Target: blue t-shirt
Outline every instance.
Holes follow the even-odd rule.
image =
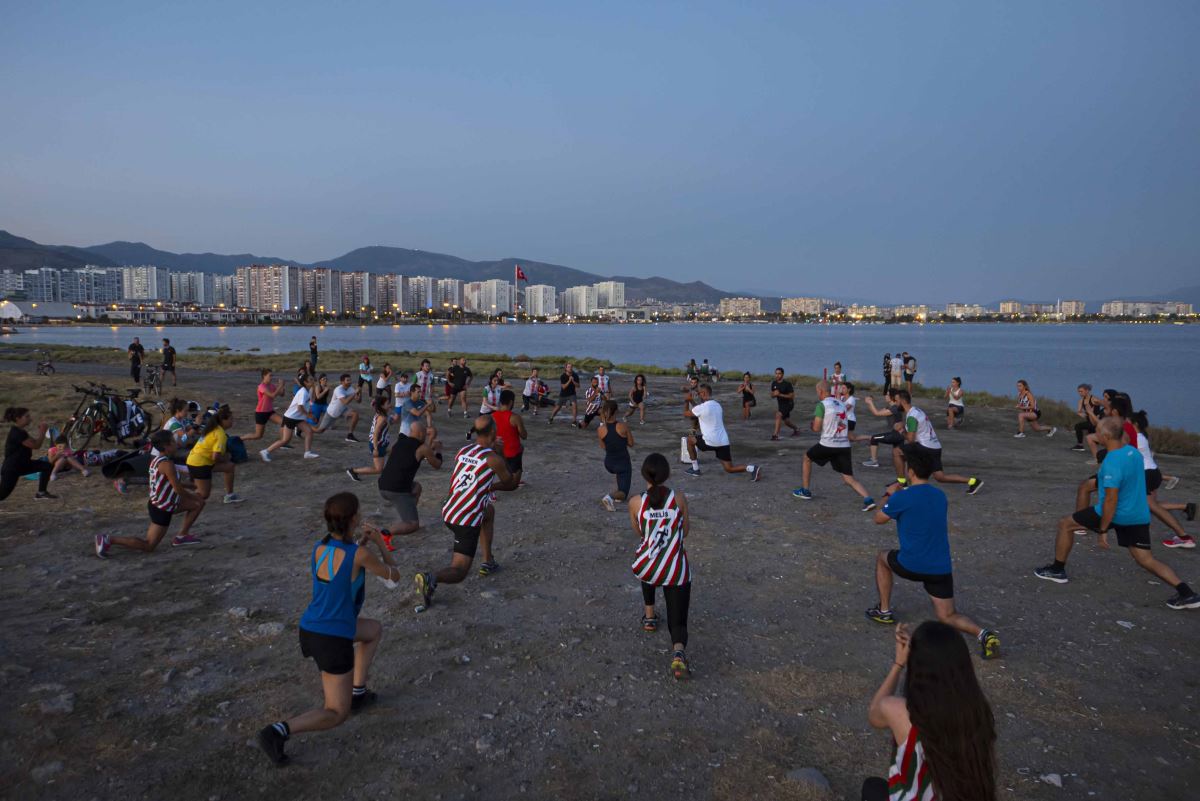
[[[900,547],[897,559],[904,568],[915,573],[938,575],[950,574],[952,569],[947,520],[947,497],[940,489],[928,484],[919,484],[900,491],[889,498],[883,509],[884,514],[896,520]]]
[[[1102,516],[1105,490],[1109,488],[1116,488],[1118,492],[1118,502],[1111,524],[1124,526],[1146,524],[1151,521],[1146,492],[1144,460],[1137,449],[1128,444],[1116,450],[1108,453],[1097,474],[1099,502],[1094,506],[1095,513]]]

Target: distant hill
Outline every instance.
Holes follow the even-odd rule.
[[[178,254],[157,249],[140,242],[115,241],[105,244],[87,247],[86,251],[103,257],[118,265],[155,265],[177,271],[196,271],[223,274],[233,274],[236,267],[254,263],[287,264],[295,266],[303,266],[296,262],[275,257],[266,257],[249,254],[227,255],[211,253],[194,254],[190,253]]]
[[[76,268],[91,264],[108,267],[118,264],[108,259],[81,248],[69,246],[55,246],[43,245],[21,237],[16,236],[6,231],[0,230],[0,269],[25,270],[44,266],[58,268]]]

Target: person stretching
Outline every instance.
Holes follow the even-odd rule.
[[[442,444],[437,438],[436,429],[431,425],[426,428],[422,422],[412,422],[407,434],[401,433],[391,450],[377,483],[379,493],[382,499],[391,505],[400,518],[400,522],[380,531],[389,550],[393,550],[392,537],[412,534],[420,528],[418,504],[422,494],[422,485],[414,479],[422,461],[439,470],[442,464]]]
[[[149,466],[149,500],[147,506],[150,522],[145,538],[129,537],[111,537],[105,534],[95,534],[95,554],[104,560],[113,545],[143,552],[153,552],[168,532],[173,516],[180,512],[185,513],[184,522],[179,534],[174,537],[171,544],[176,547],[196,544],[201,541],[189,532],[204,508],[207,499],[198,493],[184,487],[172,459],[179,446],[173,434],[165,430],[160,430],[151,435],[150,443],[159,455],[153,457]]]
[[[353,442],[359,442],[354,432],[359,421],[359,415],[357,410],[350,408],[349,403],[358,396],[356,390],[351,387],[351,374],[343,373],[339,378],[339,383],[333,389],[328,406],[313,433],[321,434],[330,429],[340,418],[345,417],[348,422],[348,431],[344,441]],[[396,393],[399,397],[399,386]]]
[[[870,451],[869,459],[861,463],[864,467],[879,468],[878,449],[881,444],[891,446],[891,457],[895,475],[902,476],[904,471],[902,454],[899,449],[905,442],[904,422],[905,417],[903,408],[896,399],[897,387],[887,389],[888,406],[883,409],[877,408],[871,395],[865,398],[869,411],[874,417],[888,417],[892,427],[887,431],[872,435],[868,438]]]
[[[1056,427],[1044,427],[1038,422],[1042,415],[1035,396],[1033,395],[1027,382],[1023,379],[1017,381],[1018,391],[1018,401],[1017,405],[1018,415],[1018,431],[1013,437],[1022,439],[1026,436],[1024,432],[1027,421],[1033,430],[1039,433],[1046,431],[1047,438],[1053,437],[1057,431]]]
[[[33,451],[41,446],[49,426],[44,422],[38,423],[36,436],[30,434],[27,429],[32,424],[32,416],[26,407],[9,407],[4,414],[4,421],[11,424],[6,440],[3,463],[0,467],[0,501],[10,496],[23,476],[36,473],[38,477],[38,488],[34,496],[35,500],[54,499],[58,497],[48,491],[48,484],[53,467],[47,459],[32,459]]]
[[[518,486],[522,485],[524,440],[529,437],[522,417],[513,411],[515,400],[515,393],[509,389],[504,389],[499,393],[498,408],[492,415],[497,427],[497,439],[502,448],[502,454],[509,472],[517,482]]]
[[[615,493],[606,494],[601,500],[602,505],[610,512],[616,511],[615,502],[625,501],[629,493],[632,476],[632,469],[629,451],[635,444],[632,432],[626,423],[617,421],[618,404],[614,401],[606,400],[602,406],[601,413],[602,422],[598,429],[598,438],[600,447],[605,453],[604,465],[606,470],[616,477],[617,489]]]
[[[583,419],[575,425],[582,430],[586,429],[590,426],[590,422],[599,415],[601,406],[604,401],[604,396],[600,389],[597,375],[593,376],[590,381],[590,385],[585,392],[585,413]]]
[[[301,386],[296,392],[288,408],[283,415],[279,439],[266,449],[258,452],[264,462],[271,462],[271,453],[289,444],[296,430],[300,431],[304,441],[304,459],[316,459],[320,456],[311,450],[314,429],[308,422],[312,382],[311,377],[306,376],[301,379]]]
[[[358,617],[365,599],[365,574],[369,572],[387,581],[394,581],[402,575],[388,554],[378,530],[360,521],[358,497],[350,493],[338,493],[326,500],[323,513],[328,533],[314,545],[311,556],[312,600],[299,621],[299,639],[302,656],[314,660],[320,672],[325,706],[266,726],[257,735],[258,744],[274,764],[283,766],[288,760],[284,747],[293,734],[331,729],[343,723],[349,715],[372,704],[378,696],[367,688],[370,668],[384,630],[379,620]],[[366,546],[373,542],[381,553],[378,559]],[[356,542],[354,534],[360,526],[364,533]]]
[[[282,379],[278,383],[272,382],[272,370],[268,368],[262,368],[260,382],[256,390],[257,400],[254,417],[255,423],[255,432],[251,435],[241,435],[242,442],[263,439],[266,425],[271,422],[281,426],[282,420],[274,408],[274,399],[282,395],[285,389],[285,383]]]
[[[770,386],[770,396],[777,400],[777,411],[775,415],[775,422],[771,441],[778,441],[781,428],[785,425],[792,429],[792,436],[796,437],[801,435],[800,428],[790,420],[790,415],[794,408],[795,394],[793,386],[784,376],[784,371],[782,367],[777,367],[774,372],[774,378]]]
[[[748,420],[751,418],[751,410],[756,404],[755,393],[751,373],[745,372],[739,385],[736,391],[741,394],[742,404],[742,420]]]
[[[494,533],[494,491],[514,491],[519,483],[509,472],[503,456],[493,449],[496,443],[496,424],[492,416],[479,416],[473,426],[476,442],[462,448],[455,457],[449,494],[442,508],[443,522],[455,536],[451,564],[436,573],[428,571],[417,573],[414,582],[420,605],[416,608],[422,612],[432,604],[433,595],[439,584],[459,584],[465,579],[472,565],[477,549],[482,546],[484,560],[478,569],[481,576],[489,576],[500,568],[491,550]]]
[[[656,633],[659,621],[655,608],[656,588],[661,588],[667,609],[668,627],[672,642],[671,674],[679,681],[691,676],[685,652],[688,642],[687,623],[692,575],[684,544],[689,528],[688,508],[684,496],[676,493],[666,486],[670,471],[668,460],[661,453],[650,453],[640,469],[648,488],[641,496],[630,499],[628,506],[631,528],[642,538],[631,569],[641,583],[644,606],[642,629],[648,633]]]
[[[1181,580],[1171,568],[1155,559],[1150,552],[1149,511],[1143,458],[1137,449],[1123,442],[1124,435],[1121,422],[1112,416],[1101,420],[1096,430],[1107,453],[1098,473],[1098,486],[1102,496],[1100,502],[1061,519],[1058,524],[1054,562],[1034,571],[1036,577],[1062,584],[1068,582],[1065,565],[1074,543],[1076,530],[1081,527],[1099,534],[1099,547],[1105,550],[1109,548],[1108,531],[1111,527],[1116,533],[1118,545],[1127,549],[1135,562],[1141,567],[1175,589],[1176,594],[1165,602],[1169,608],[1177,610],[1200,608],[1200,596]]]
[[[723,410],[720,404],[712,398],[712,388],[707,384],[701,384],[697,391],[699,402],[693,406],[693,395],[689,392],[684,398],[684,417],[698,422],[698,430],[694,430],[687,438],[687,448],[691,466],[685,473],[690,476],[700,476],[701,472],[697,455],[697,451],[713,451],[727,473],[748,473],[752,481],[757,482],[761,477],[761,466],[751,465],[735,465],[732,460],[729,436],[723,424]]]
[[[628,407],[623,419],[627,420],[636,410],[639,415],[639,424],[644,426],[645,420],[645,410],[647,395],[646,379],[644,375],[639,373],[635,376],[633,385],[628,394]]]
[[[1077,403],[1076,414],[1080,419],[1074,427],[1077,442],[1070,450],[1082,452],[1087,449],[1083,442],[1086,436],[1095,432],[1096,422],[1104,416],[1104,404],[1092,395],[1092,385],[1085,383],[1080,383],[1076,389],[1080,399]]]
[[[579,384],[578,379],[573,370],[570,362],[564,364],[564,370],[560,377],[560,392],[559,397],[548,419],[548,424],[552,424],[559,410],[568,404],[570,405],[573,425],[577,424],[577,391]]]
[[[200,438],[188,454],[186,461],[188,472],[200,497],[206,499],[210,496],[214,472],[223,474],[224,488],[223,504],[241,503],[244,499],[234,492],[235,474],[236,467],[228,454],[228,429],[232,427],[233,415],[229,406],[222,406],[210,414],[201,430]]]
[[[369,437],[369,450],[373,461],[371,466],[355,468],[351,467],[345,470],[348,477],[355,481],[361,481],[360,475],[377,475],[381,473],[384,467],[389,446],[390,398],[387,392],[378,392],[372,401],[372,408],[374,415]]]
[[[934,799],[954,799],[958,801],[996,801],[995,722],[993,712],[976,678],[969,652],[957,630],[943,623],[926,620],[910,635],[906,625],[896,627],[894,663],[869,704],[868,721],[874,728],[890,730],[893,741],[893,762],[887,779],[872,777],[863,782],[861,797],[865,801],[926,801]],[[906,666],[907,672],[902,695],[896,692]]]
[[[523,403],[522,408],[522,412],[528,412],[532,406],[534,416],[538,415],[540,381],[538,368],[532,368],[524,386],[522,397]]]
[[[822,466],[829,463],[833,470],[841,475],[844,482],[863,499],[862,511],[869,511],[875,508],[876,504],[862,484],[853,477],[851,446],[844,405],[837,399],[830,396],[825,381],[819,381],[815,386],[818,399],[811,426],[813,432],[820,434],[820,440],[805,453],[802,466],[802,486],[791,493],[795,499],[811,500],[813,496],[810,488],[813,463]]]
[[[877,623],[894,625],[896,621],[890,604],[894,577],[922,583],[931,601],[938,620],[975,638],[980,644],[983,659],[992,659],[999,655],[1000,639],[994,631],[982,628],[969,618],[956,611],[954,603],[952,565],[948,532],[947,498],[944,492],[928,483],[933,471],[933,460],[926,453],[914,452],[907,457],[908,487],[885,499],[884,507],[875,511],[874,522],[883,526],[895,519],[900,549],[878,552],[875,567],[879,603],[864,614]]]
[[[977,478],[945,473],[942,464],[942,446],[934,430],[931,422],[922,410],[912,404],[911,396],[907,390],[897,390],[896,397],[905,414],[905,434],[906,442],[901,451],[905,457],[914,452],[923,453],[931,462],[932,479],[940,483],[967,484],[966,492],[970,495],[976,494],[983,485],[983,481]],[[902,487],[906,482],[904,474],[898,472],[896,484],[889,487],[889,492]]]
[[[952,378],[945,394],[947,400],[946,419],[946,428],[951,430],[960,425],[965,415],[964,392],[961,385],[961,378],[956,376]]]

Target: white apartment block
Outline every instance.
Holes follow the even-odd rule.
[[[999,313],[1003,315],[1020,315],[1022,312],[1022,305],[1020,301],[1010,300],[1001,301],[999,308]]]
[[[410,276],[408,280],[408,287],[407,308],[403,310],[412,313],[424,313],[433,308],[436,289],[437,279],[426,276]]]
[[[343,273],[328,267],[299,268],[299,308],[307,308],[313,312],[339,314],[345,309],[342,282]]]
[[[826,299],[810,297],[781,298],[781,313],[785,315],[819,315],[833,303]]]
[[[170,271],[166,268],[162,268],[151,265],[123,267],[123,298],[127,300],[170,300]]]
[[[363,314],[369,309],[376,308],[376,300],[373,292],[374,284],[372,273],[364,271],[341,272],[341,302],[343,311],[357,315]]]
[[[510,282],[499,279],[491,279],[486,281],[471,282],[464,285],[463,298],[463,307],[466,311],[487,315],[505,315],[513,313],[515,306],[515,289]]]
[[[281,265],[252,265],[236,268],[236,288],[237,306],[260,311],[288,311],[301,308],[300,272],[298,268]]]
[[[213,295],[211,304],[215,306],[231,308],[237,305],[237,286],[236,275],[213,275]]]
[[[721,298],[719,306],[719,314],[723,317],[740,317],[757,316],[761,314],[761,301],[757,298],[734,297],[730,298]]]
[[[894,315],[898,317],[910,316],[917,319],[927,319],[929,315],[929,307],[924,304],[918,304],[916,305],[898,305],[893,308]]]
[[[24,275],[23,271],[17,271],[6,269],[0,272],[0,296],[6,296],[13,293],[23,292],[24,288]]]
[[[464,291],[465,283],[462,279],[446,278],[437,280],[435,297],[434,299],[436,304],[443,307],[464,307]]]
[[[610,309],[625,307],[625,283],[617,281],[606,281],[593,284],[596,291],[596,303],[598,307]]]
[[[1059,300],[1057,304],[1057,313],[1064,316],[1080,316],[1086,314],[1086,305],[1083,301],[1077,300]]]
[[[595,286],[583,285],[565,289],[561,295],[559,305],[561,313],[569,316],[584,317],[590,317],[598,306]]]
[[[407,277],[397,274],[377,274],[373,276],[374,286],[374,295],[378,309],[391,313],[405,312],[409,286]]]
[[[551,317],[558,314],[557,299],[557,293],[555,287],[548,285],[528,285],[525,290],[525,305],[526,313],[533,317]]]
[[[946,305],[944,312],[945,316],[957,319],[969,319],[983,317],[989,313],[982,305],[974,304],[951,303]]]
[[[1174,315],[1179,316],[1190,315],[1194,312],[1191,304],[1175,301],[1128,301],[1117,300],[1104,303],[1100,314],[1105,316],[1124,317],[1146,317]]]
[[[213,298],[214,275],[210,273],[197,272],[172,272],[170,276],[170,301],[192,303],[207,306],[215,305]]]

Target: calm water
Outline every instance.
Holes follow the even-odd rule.
[[[321,349],[492,352],[538,356],[564,354],[601,357],[621,362],[683,367],[688,358],[707,359],[721,371],[765,373],[780,365],[790,372],[817,375],[840,359],[850,377],[880,381],[882,353],[906,349],[919,359],[918,381],[927,385],[945,385],[954,374],[962,377],[965,389],[1012,395],[1017,378],[1029,380],[1035,395],[1072,401],[1079,381],[1129,391],[1138,407],[1148,409],[1153,423],[1197,430],[1196,415],[1187,408],[1200,393],[1200,374],[1195,363],[1200,351],[1200,326],[1091,324],[1037,325],[777,325],[676,323],[659,325],[538,325],[359,327],[28,327],[2,341],[111,346],[123,349],[136,334],[149,349],[166,335],[183,354],[189,347],[221,345],[244,351],[256,346],[265,354],[304,350],[311,335],[317,335]]]

